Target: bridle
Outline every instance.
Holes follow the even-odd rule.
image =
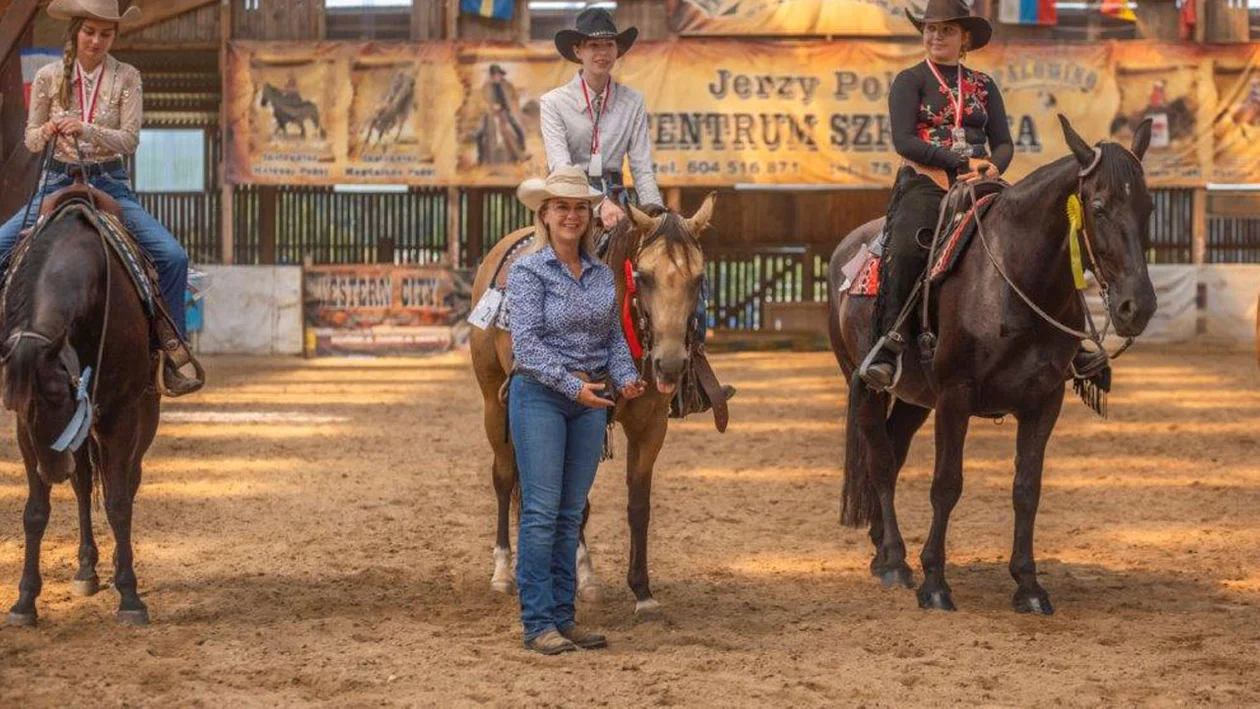
[[[641,290],[640,275],[637,269],[639,260],[644,250],[664,237],[663,228],[667,220],[674,219],[683,222],[681,230],[687,236],[687,244],[702,252],[702,248],[694,235],[685,227],[685,223],[679,215],[670,212],[663,214],[654,231],[641,238],[631,254],[626,259],[623,265],[626,284],[626,295],[631,321],[634,327],[635,333],[626,332],[627,337],[638,343],[641,349],[640,364],[642,371],[647,371],[651,358],[653,346],[653,332],[651,316],[647,308],[643,307],[640,297]],[[686,347],[688,362],[694,357],[700,346],[695,337],[697,318],[693,308],[686,327]]]
[[[1088,266],[1098,281],[1105,312],[1105,321],[1101,332],[1097,327],[1082,290],[1077,292],[1085,314],[1088,332],[1076,329],[1063,324],[1036,304],[1007,274],[993,251],[985,234],[982,218],[976,221],[977,233],[985,250],[998,273],[1022,301],[1044,321],[1062,332],[1080,340],[1089,340],[1109,359],[1116,359],[1135,342],[1135,337],[1127,337],[1123,345],[1113,353],[1108,353],[1103,343],[1112,326],[1110,286],[1098,260],[1088,225],[1092,218],[1082,225],[1081,234],[1089,260]],[[1093,148],[1094,158],[1088,166],[1078,171],[1076,194],[1086,215],[1092,217],[1092,209],[1084,199],[1084,180],[1096,171],[1102,160],[1102,142]],[[1137,162],[1140,171],[1142,168],[1140,159],[1121,144],[1122,149]],[[975,203],[974,185],[967,185],[969,199]]]

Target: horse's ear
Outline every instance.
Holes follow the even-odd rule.
[[[1067,144],[1073,154],[1081,165],[1086,168],[1093,164],[1095,156],[1094,150],[1088,144],[1074,129],[1067,118],[1062,114],[1058,114]]]
[[[1131,150],[1140,162],[1141,161],[1150,143],[1153,122],[1153,118],[1147,117],[1138,127],[1134,133],[1131,146]]]
[[[628,206],[631,218],[635,226],[641,230],[649,230],[654,227],[654,222],[653,218],[641,210],[631,202]]]
[[[688,230],[694,237],[698,238],[702,232],[710,226],[712,218],[717,194],[715,191],[711,191],[706,197],[701,206],[693,216],[685,221]]]

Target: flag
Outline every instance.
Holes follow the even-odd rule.
[[[48,64],[60,62],[62,58],[62,50],[58,48],[32,48],[22,47],[20,51],[20,59],[24,90],[24,98],[26,106],[29,107],[30,101],[31,86],[39,69]]]
[[[514,13],[515,0],[461,0],[461,11],[465,14],[470,14],[503,21],[511,21]]]
[[[1195,0],[1180,0],[1180,6],[1178,22],[1179,26],[1179,35],[1182,40],[1189,40],[1193,38],[1197,21],[1196,3]]]
[[[1003,0],[999,10],[999,22],[1010,24],[1054,25],[1058,23],[1056,0]]]
[[[1136,22],[1137,19],[1132,6],[1134,4],[1129,0],[1102,0],[1101,11],[1103,15],[1124,21],[1132,22]]]

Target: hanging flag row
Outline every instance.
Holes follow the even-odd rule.
[[[998,21],[1007,24],[1040,25],[1057,25],[1059,20],[1058,13],[1059,0],[1001,0]],[[1104,16],[1128,22],[1136,22],[1136,0],[1084,0],[1087,8],[1094,7]],[[1079,0],[1072,5],[1081,5],[1083,1]],[[1193,16],[1193,8],[1189,11]],[[1193,5],[1192,0],[1188,4]]]

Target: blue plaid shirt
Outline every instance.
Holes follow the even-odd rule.
[[[623,334],[616,299],[615,279],[611,268],[583,252],[581,276],[575,278],[569,268],[561,261],[550,244],[539,251],[521,258],[511,266],[508,279],[507,300],[516,366],[550,388],[576,400],[583,383],[573,372],[592,374],[608,371],[618,389],[635,381],[639,375]]]

